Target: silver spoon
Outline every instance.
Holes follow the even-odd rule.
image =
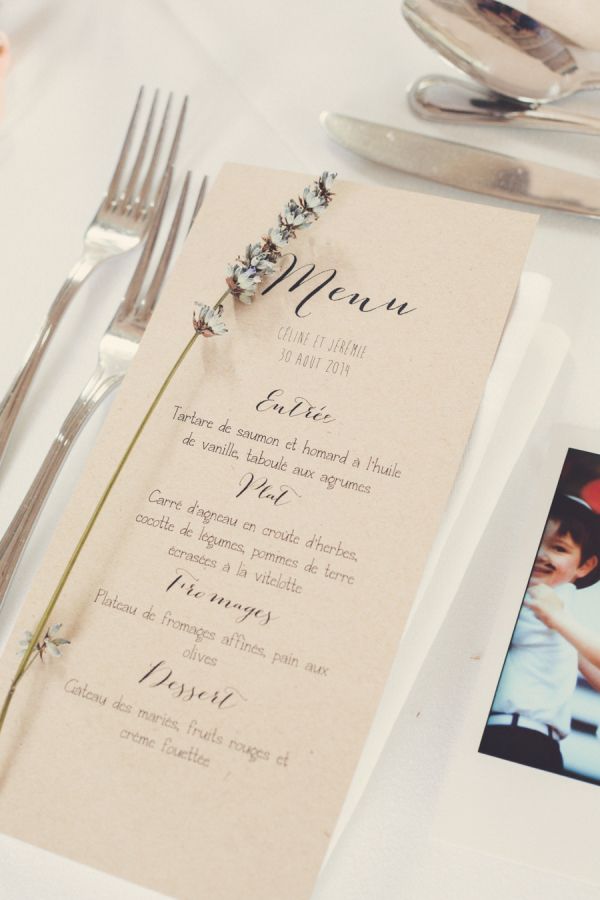
[[[600,119],[569,112],[545,105],[524,103],[487,90],[475,84],[470,84],[458,79],[430,74],[420,79],[411,86],[408,92],[408,101],[411,108],[418,116],[426,120],[442,122],[503,125],[574,132],[596,135],[600,134]]]
[[[404,0],[403,13],[407,21],[421,38],[450,62],[493,91],[528,103],[544,103],[557,100],[580,90],[600,87],[600,54],[580,47],[571,40],[529,16],[497,0]]]

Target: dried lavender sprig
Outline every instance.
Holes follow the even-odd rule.
[[[307,227],[319,218],[320,214],[327,208],[333,196],[331,189],[337,173],[330,173],[325,171],[312,185],[305,188],[302,195],[296,200],[290,199],[278,217],[278,225],[268,231],[268,237],[263,237],[262,241],[248,245],[244,254],[228,267],[226,280],[231,294],[240,301],[247,304],[251,303],[258,286],[263,278],[274,273],[282,253],[282,248],[292,239],[296,237],[298,231]]]
[[[279,224],[259,243],[248,246],[245,257],[238,259],[238,265],[228,267],[227,289],[212,307],[197,303],[193,317],[194,333],[171,368],[136,430],[95,507],[37,624],[20,643],[21,660],[0,708],[0,733],[3,728],[10,707],[21,680],[39,654],[40,659],[47,650],[53,655],[60,655],[59,645],[71,643],[56,637],[60,624],[47,629],[47,624],[86,542],[114,486],[145,427],[173,378],[190,351],[197,338],[224,334],[228,331],[221,319],[223,301],[230,294],[248,304],[263,277],[274,272],[283,247],[298,231],[314,222],[329,204],[333,195],[330,189],[337,174],[325,172],[311,186],[307,187],[298,201],[290,200],[279,217]]]

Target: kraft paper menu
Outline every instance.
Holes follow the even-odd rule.
[[[175,897],[220,900],[307,900],[360,752],[466,442],[531,239],[536,217],[511,211],[337,181],[334,201],[318,222],[293,242],[278,274],[265,283],[251,307],[225,300],[226,336],[198,340],[162,399],[110,496],[67,584],[53,619],[71,642],[59,658],[36,662],[22,681],[0,741],[0,828],[8,834]],[[193,302],[213,304],[223,292],[225,265],[275,223],[277,212],[311,177],[228,164],[216,182],[182,252],[128,376],[38,575],[0,664],[2,695],[15,671],[18,639],[38,619],[104,486],[168,370],[190,338]]]

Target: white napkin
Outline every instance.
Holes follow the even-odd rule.
[[[380,704],[329,847],[328,857],[354,809],[456,592],[485,527],[513,467],[522,451],[564,361],[570,342],[561,328],[541,321],[552,283],[543,275],[525,272],[522,276],[518,292],[488,379],[473,431],[438,534],[430,552],[421,583]]]

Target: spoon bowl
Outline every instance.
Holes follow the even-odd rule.
[[[493,91],[526,103],[545,103],[557,100],[580,90],[600,87],[600,54],[583,48],[553,29],[508,5],[494,0],[404,0],[403,13],[408,23],[423,40],[451,63]]]

